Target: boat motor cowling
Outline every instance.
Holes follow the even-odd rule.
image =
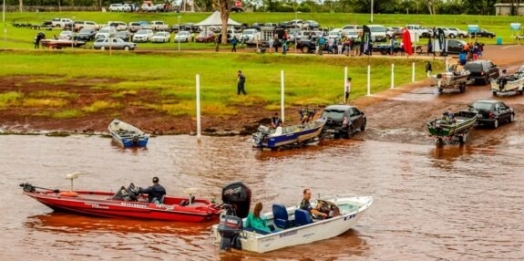
[[[251,189],[241,182],[234,182],[227,185],[222,188],[222,200],[224,204],[230,205],[227,212],[227,215],[232,215],[236,216],[240,218],[246,218],[249,214],[251,199]]]

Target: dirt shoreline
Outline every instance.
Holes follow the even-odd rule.
[[[16,107],[0,110],[0,134],[40,134],[51,135],[94,134],[102,135],[107,134],[107,126],[117,114],[119,119],[132,123],[147,133],[154,135],[196,134],[196,118],[188,116],[172,116],[150,109],[140,108],[132,106],[125,106],[121,109],[99,112],[76,118],[60,119],[55,119],[48,116],[33,116],[38,113],[38,108]],[[239,107],[240,115],[225,117],[202,115],[202,134],[220,136],[245,135],[251,135],[260,124],[268,123],[270,117],[275,111],[267,111],[262,104],[247,107]],[[79,94],[79,98],[72,105],[76,107],[86,106],[96,100],[111,99],[110,94],[102,90],[92,90],[88,88],[79,88],[78,84],[67,83],[58,85],[31,82],[34,76],[17,76],[0,77],[0,92],[7,92],[15,90],[26,93],[45,90],[50,91],[74,92]],[[524,46],[486,46],[484,59],[488,59],[511,72],[522,65],[523,61],[515,54],[524,52]],[[429,80],[424,80],[401,86],[367,97],[362,97],[349,101],[354,105],[366,111],[366,108],[371,107],[370,112],[376,111],[373,106],[407,92],[429,85]],[[140,100],[154,103],[157,98],[152,94],[145,92],[124,97],[124,104],[130,103],[140,95]],[[286,109],[286,123],[293,124],[299,121],[299,107]],[[88,87],[108,80],[104,78],[83,83],[81,87]],[[322,108],[318,107],[316,112],[320,112]],[[24,86],[21,91],[19,86]]]

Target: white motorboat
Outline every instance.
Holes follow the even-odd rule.
[[[220,244],[220,248],[223,250],[231,248],[236,248],[261,253],[272,251],[291,246],[311,243],[317,241],[335,237],[353,228],[358,221],[373,202],[372,196],[335,196],[331,197],[324,197],[311,201],[312,206],[322,205],[322,209],[330,213],[330,217],[326,219],[320,220],[312,219],[307,211],[301,209],[297,206],[285,207],[276,203],[272,207],[273,212],[264,214],[267,219],[266,224],[270,227],[275,229],[270,233],[263,231],[245,227],[246,221],[245,216],[226,214],[221,215],[219,224],[213,226],[212,230],[215,237],[215,243]]]

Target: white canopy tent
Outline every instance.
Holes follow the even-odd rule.
[[[210,26],[220,26],[222,25],[221,14],[220,12],[216,11],[204,20],[200,22],[195,24],[197,26],[205,26],[203,27]],[[227,24],[229,26],[241,25],[241,24],[229,18]]]

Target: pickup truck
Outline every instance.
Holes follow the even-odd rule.
[[[152,21],[151,24],[151,29],[155,31],[164,31],[168,30],[169,26],[165,23],[162,21]]]
[[[72,20],[68,18],[53,18],[51,22],[53,27],[58,27],[62,29],[71,28],[73,24],[73,20]]]

